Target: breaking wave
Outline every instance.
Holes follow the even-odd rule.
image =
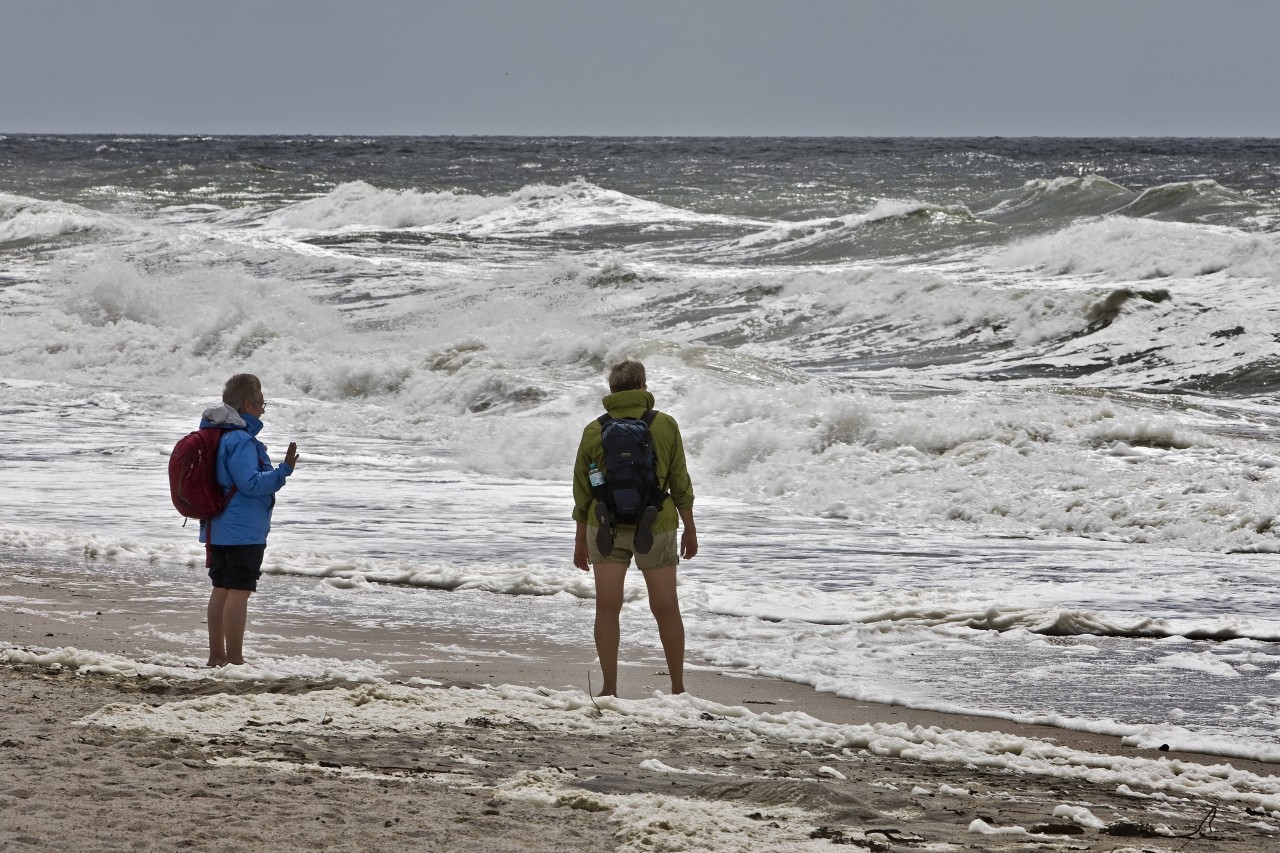
[[[11,244],[54,240],[69,235],[80,235],[95,231],[110,231],[120,228],[122,224],[113,218],[74,204],[46,201],[0,193],[0,244]]]

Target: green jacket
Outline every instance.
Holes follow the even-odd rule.
[[[654,533],[676,530],[679,525],[678,509],[693,506],[694,494],[686,462],[682,439],[677,422],[669,415],[659,412],[650,426],[655,451],[657,475],[660,486],[671,495],[665,500],[653,526]],[[589,463],[593,462],[604,471],[604,458],[600,423],[594,419],[584,428],[575,461],[573,486],[574,502],[573,518],[579,522],[595,524],[594,500],[588,478]],[[615,418],[628,417],[639,418],[646,410],[654,407],[654,396],[647,391],[637,389],[614,393],[603,398],[604,409]]]

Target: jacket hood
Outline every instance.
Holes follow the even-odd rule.
[[[226,429],[248,429],[248,424],[238,411],[228,404],[223,403],[204,410],[202,415],[201,428],[214,427]]]
[[[646,410],[654,407],[655,399],[651,392],[641,389],[633,389],[610,394],[603,398],[602,402],[607,412],[613,417],[638,417]]]

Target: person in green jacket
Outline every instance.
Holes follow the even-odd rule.
[[[636,524],[618,523],[611,536],[600,536],[600,520],[589,477],[592,465],[604,470],[604,454],[599,420],[593,420],[583,431],[575,462],[573,491],[576,528],[574,565],[584,571],[594,570],[596,597],[594,636],[604,681],[600,695],[616,696],[621,611],[625,576],[633,556],[644,576],[651,610],[656,620],[674,695],[683,692],[684,629],[678,601],[676,570],[680,559],[692,559],[699,551],[693,511],[694,495],[678,424],[673,417],[659,411],[650,426],[659,486],[669,495],[651,524],[653,544],[644,554],[635,548]],[[647,389],[645,367],[640,361],[626,360],[613,366],[607,379],[611,393],[602,399],[609,416],[638,418],[655,405],[654,397]],[[683,531],[677,545],[677,531],[683,523]],[[602,544],[611,546],[607,552],[602,552]]]

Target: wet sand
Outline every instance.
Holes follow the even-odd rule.
[[[267,732],[250,718],[238,727],[201,734],[199,717],[180,735],[119,725],[125,711],[183,706],[208,697],[243,700],[267,694],[285,704],[312,695],[348,696],[361,686],[335,678],[222,678],[192,666],[191,678],[84,673],[69,667],[11,662],[0,668],[0,849],[9,850],[698,850],[817,850],[833,844],[868,850],[1261,851],[1280,848],[1275,819],[1263,811],[1207,798],[1144,798],[1118,793],[1114,785],[858,751],[831,773],[813,748],[726,723],[717,730],[651,722],[607,708],[587,727],[523,722],[496,709],[413,733],[388,729],[329,731],[298,718]],[[157,608],[141,582],[87,583],[44,565],[38,573],[10,563],[0,578],[0,651],[78,648],[140,661],[193,659],[192,638],[202,636],[204,588],[192,583],[188,600]],[[251,625],[268,644],[287,649],[289,637],[323,637],[327,655],[350,660],[397,661],[392,679],[412,683],[427,706],[469,707],[503,684],[586,690],[593,651],[530,641],[515,658],[493,637],[434,636],[276,620]],[[686,682],[698,698],[763,714],[798,711],[831,723],[891,723],[1038,738],[1105,757],[1144,755],[1217,766],[1222,758],[1132,751],[1110,738],[981,718],[928,713],[844,700],[782,681],[693,669]],[[640,700],[668,686],[658,661],[643,658],[625,665],[621,680],[627,695]],[[1083,826],[1054,812],[1064,803],[1086,807],[1101,826]],[[494,651],[494,655],[440,660],[439,649],[449,647]],[[1273,777],[1276,767],[1232,760],[1234,768]]]

